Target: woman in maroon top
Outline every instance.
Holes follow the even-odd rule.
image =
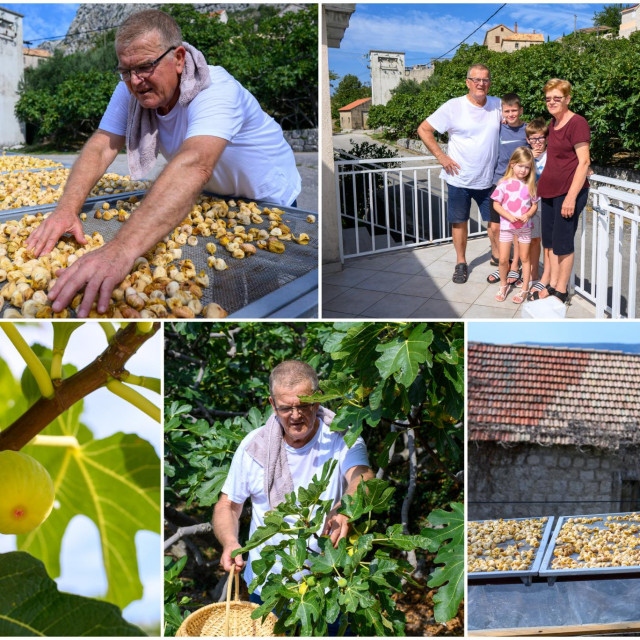
[[[530,299],[544,298],[553,295],[566,302],[568,284],[574,261],[574,238],[581,212],[586,205],[589,185],[586,178],[590,163],[589,147],[590,137],[589,125],[583,117],[569,110],[571,85],[568,81],[553,78],[544,85],[545,99],[551,118],[549,129],[546,164],[537,184],[537,193],[541,200],[542,243],[544,248],[544,270],[541,281],[545,286],[545,290],[532,292]]]

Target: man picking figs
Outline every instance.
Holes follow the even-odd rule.
[[[171,231],[185,218],[199,194],[205,189],[222,196],[267,200],[285,206],[293,203],[300,191],[301,181],[292,150],[284,138],[280,126],[262,110],[255,98],[221,67],[209,66],[201,52],[182,40],[180,28],[172,17],[160,10],[145,10],[130,15],[117,30],[115,44],[121,81],[116,88],[98,129],[87,142],[74,165],[56,210],[29,237],[27,244],[36,257],[50,252],[63,234],[71,234],[81,245],[86,243],[78,214],[90,192],[122,148],[126,147],[130,173],[135,180],[148,176],[159,152],[169,161],[134,214],[121,228],[113,240],[83,256],[61,272],[49,295],[56,313],[69,304],[77,292],[84,288],[84,297],[76,312],[79,317],[87,316],[96,298],[99,313],[106,312],[112,292],[128,274],[135,260]]]
[[[264,523],[265,514],[284,500],[286,494],[310,485],[314,474],[319,476],[325,462],[336,459],[338,463],[322,500],[333,500],[334,506],[323,527],[322,534],[330,536],[335,548],[340,539],[348,536],[349,528],[346,516],[337,513],[343,494],[354,494],[359,483],[375,477],[370,467],[364,442],[360,436],[350,449],[345,443],[342,432],[330,431],[330,424],[335,414],[318,403],[303,402],[300,397],[313,395],[318,389],[318,379],[315,370],[304,362],[291,360],[282,362],[273,369],[270,376],[270,402],[274,412],[264,426],[248,434],[238,447],[214,512],[213,524],[215,534],[223,548],[221,564],[225,571],[240,571],[244,566],[244,578],[248,585],[253,580],[252,562],[260,557],[262,545],[251,550],[246,565],[241,555],[231,558],[232,551],[241,548],[238,538],[240,516],[246,499],[251,499],[252,513],[250,535]],[[251,595],[252,602],[261,603],[259,586]],[[274,536],[268,544],[277,544],[278,536]]]

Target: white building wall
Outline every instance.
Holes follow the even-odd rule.
[[[622,15],[622,21],[620,26],[619,35],[628,38],[630,34],[640,29],[640,5],[628,11],[625,11]]]
[[[24,135],[19,122],[14,113],[15,106],[18,100],[17,88],[23,73],[23,45],[22,16],[0,7],[0,147],[8,147],[19,144],[24,143]]]
[[[391,99],[391,90],[396,87],[405,75],[405,53],[395,52],[369,51],[369,55],[371,75],[372,101],[373,105],[380,104],[384,105]]]

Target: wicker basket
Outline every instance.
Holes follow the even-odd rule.
[[[235,572],[235,599],[231,601],[232,578],[233,568],[229,576],[226,603],[214,603],[201,608],[189,615],[183,622],[176,633],[176,637],[216,637],[220,636],[231,637],[251,637],[274,636],[273,631],[277,618],[273,613],[269,613],[264,622],[259,618],[255,620],[251,618],[251,614],[259,605],[249,602],[240,602],[239,597],[239,576]]]

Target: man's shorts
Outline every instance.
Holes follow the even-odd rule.
[[[566,194],[551,198],[542,198],[542,244],[545,249],[551,249],[555,255],[560,256],[574,254],[574,239],[581,213],[586,205],[588,197],[588,188],[584,187],[578,194],[574,213],[570,218],[565,218],[560,214]]]
[[[474,189],[447,185],[448,191],[448,196],[447,219],[449,223],[462,223],[468,221],[470,217],[471,199],[475,201],[481,213],[482,220],[488,223],[490,216],[490,196],[494,189],[493,186],[483,189]]]
[[[495,209],[495,200],[491,199],[490,202],[490,222],[500,224],[501,217]],[[495,190],[497,185],[493,185],[492,189]]]

